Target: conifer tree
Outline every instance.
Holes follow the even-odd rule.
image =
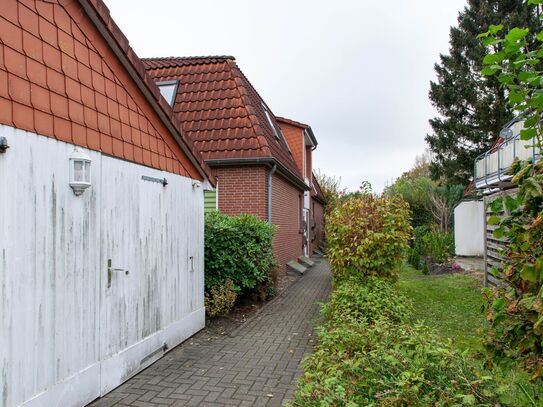
[[[448,55],[440,55],[440,62],[435,64],[437,82],[431,82],[429,98],[440,115],[430,120],[433,132],[425,137],[434,158],[431,167],[432,176],[451,183],[467,184],[472,174],[474,161],[478,155],[488,150],[496,140],[502,127],[514,116],[507,103],[506,96],[496,77],[481,77],[480,72],[483,67],[483,59],[488,51],[476,36],[488,30],[489,25],[502,23],[507,30],[515,26],[529,28],[532,36],[539,31],[538,9],[528,6],[527,0],[468,0],[467,6],[459,14],[457,27],[452,27],[450,33],[450,47]]]

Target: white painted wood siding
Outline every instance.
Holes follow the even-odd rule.
[[[79,197],[75,196],[68,184],[68,158],[74,146],[0,124],[0,136],[6,136],[10,147],[0,160],[0,406],[37,405],[79,406],[108,391],[161,356],[164,352],[158,350],[164,343],[170,349],[203,327],[203,188],[192,188],[192,179],[152,169],[88,150],[92,163],[92,186]],[[128,269],[130,274],[114,273],[111,287],[107,287],[107,259],[112,259],[113,267]],[[168,179],[168,186],[142,180],[143,175]],[[194,267],[191,272],[191,255]]]

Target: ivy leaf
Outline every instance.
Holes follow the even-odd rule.
[[[488,54],[484,57],[483,62],[486,65],[490,65],[497,64],[502,62],[504,58],[504,53],[502,52],[498,52],[496,53]]]
[[[514,79],[514,76],[509,74],[505,74],[503,73],[499,75],[498,79],[501,84],[509,84],[513,83]]]
[[[536,125],[539,121],[540,119],[539,115],[532,115],[525,120],[524,125],[525,128],[529,128]],[[543,77],[540,79],[543,80]]]
[[[495,45],[503,42],[503,40],[489,36],[485,38],[484,37],[483,44],[484,46]]]
[[[487,223],[489,225],[498,225],[500,222],[501,221],[500,217],[496,216],[490,216],[492,217],[488,218]]]
[[[488,33],[494,35],[496,34],[503,29],[503,25],[502,24],[494,25],[491,24],[488,29]]]
[[[531,129],[522,129],[520,132],[520,139],[523,140],[530,140],[536,137],[536,130],[533,128],[529,128]]]
[[[503,199],[500,197],[491,202],[489,205],[490,208],[493,213],[501,212],[503,209]]]
[[[513,196],[507,195],[505,201],[505,205],[507,209],[509,212],[513,212],[515,210],[519,207],[519,203],[516,198],[511,197]]]
[[[498,239],[502,238],[504,236],[505,232],[504,228],[501,226],[499,227],[493,231],[493,236]]]
[[[506,41],[513,43],[525,38],[529,31],[528,29],[523,29],[516,27],[512,29],[511,29],[505,37]]]
[[[509,94],[509,100],[510,104],[517,104],[523,101],[524,99],[524,94],[521,92],[517,92],[516,90],[512,89]]]
[[[505,301],[502,297],[495,299],[492,305],[493,309],[497,311],[502,311],[505,307]]]
[[[490,65],[492,66],[488,66],[482,69],[480,73],[484,76],[491,76],[495,74],[501,67],[499,67],[496,65]]]
[[[523,280],[532,282],[536,282],[538,281],[539,273],[534,266],[534,265],[529,264],[525,264],[521,271],[520,276]]]

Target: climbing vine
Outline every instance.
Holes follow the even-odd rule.
[[[526,162],[515,161],[510,169],[513,184],[519,188],[516,196],[509,196],[495,200],[490,205],[493,215],[488,219],[488,223],[495,226],[494,237],[507,239],[509,245],[500,253],[504,256],[503,279],[506,286],[484,290],[487,301],[487,318],[491,323],[492,331],[486,344],[497,353],[523,358],[535,378],[543,376],[543,160],[530,160]],[[543,109],[543,30],[536,34],[536,45],[531,47],[527,44],[528,29],[515,27],[502,36],[503,25],[491,25],[488,31],[480,36],[490,51],[484,58],[485,67],[481,73],[487,76],[496,76],[507,92],[509,104],[524,119],[524,128],[520,133],[521,140],[531,140],[537,149],[541,152],[542,131],[541,116]],[[528,0],[529,4],[539,8],[543,0]],[[503,217],[497,216],[505,207],[507,216]]]

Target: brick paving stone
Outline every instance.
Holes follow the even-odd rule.
[[[330,291],[330,274],[329,267],[325,260],[320,260],[289,288],[273,301],[262,308],[258,314],[226,336],[203,331],[174,349],[154,364],[102,398],[92,403],[88,407],[158,406],[162,405],[181,406],[208,406],[212,407],[257,406],[269,407],[281,405],[292,398],[296,379],[302,372],[300,364],[303,356],[311,352],[314,340],[313,327],[318,318],[319,302],[325,301]]]

